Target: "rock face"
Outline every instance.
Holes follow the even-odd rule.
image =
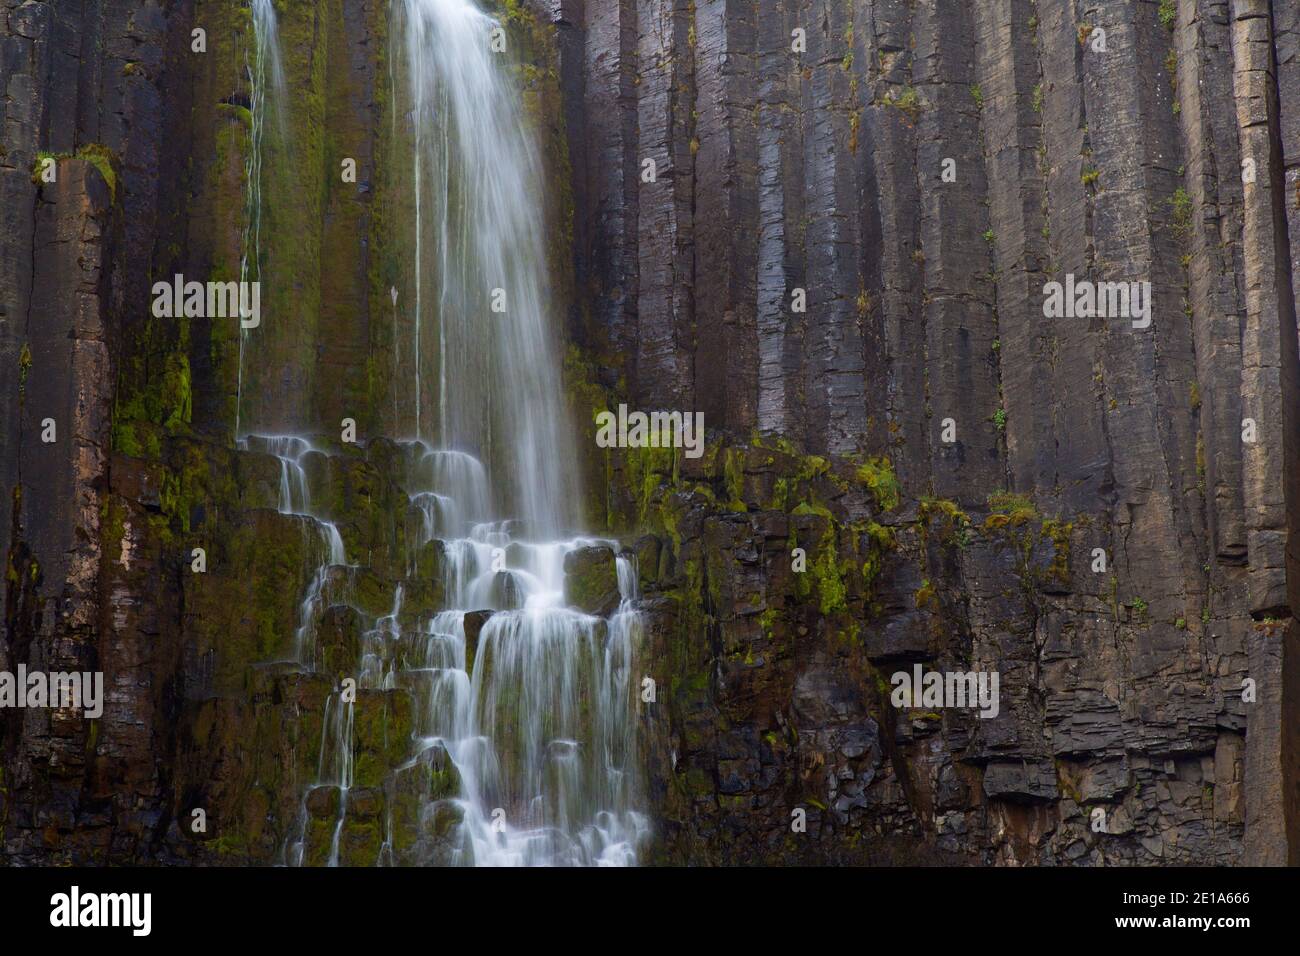
[[[1297,769],[1286,729],[1295,710],[1295,543],[1298,413],[1294,272],[1300,256],[1293,182],[1299,162],[1297,13],[1267,1],[1147,3],[997,0],[975,4],[761,0],[751,3],[559,3],[556,18],[584,49],[561,58],[586,106],[575,149],[578,285],[595,290],[585,343],[623,374],[636,406],[699,409],[718,432],[777,434],[818,455],[888,455],[902,485],[900,546],[861,634],[865,658],[886,678],[899,662],[1000,669],[1004,708],[995,721],[919,720],[872,707],[870,688],[843,677],[845,649],[827,645],[828,617],[796,624],[786,654],[767,652],[756,622],[779,590],[772,561],[786,561],[788,528],[746,511],[705,507],[702,526],[670,529],[675,549],[723,550],[717,588],[751,585],[757,593],[707,606],[696,633],[699,686],[671,717],[673,763],[688,800],[667,843],[680,857],[722,852],[680,842],[705,819],[746,846],[749,860],[786,841],[795,855],[894,833],[999,861],[1294,862]],[[1044,317],[1043,284],[1076,278],[1151,282],[1153,324],[1140,331],[1124,319]],[[989,501],[1011,488],[1067,554],[1058,574],[1031,574]],[[930,495],[983,533],[950,552],[930,538],[909,545]],[[789,812],[802,795],[828,836],[801,844],[789,837]],[[883,742],[848,759],[832,748],[834,733]],[[1107,810],[1112,828],[1100,837],[1081,825],[1094,805]],[[812,687],[843,703],[839,711],[806,707]],[[1253,704],[1241,701],[1244,678],[1260,689]]]
[[[587,482],[588,531],[620,537],[637,559],[648,625],[636,667],[660,688],[640,733],[656,863],[1300,863],[1300,622],[1300,372],[1294,291],[1300,254],[1300,9],[1268,0],[986,0],[972,4],[919,0],[508,0],[499,4],[545,165],[553,260],[570,345],[565,370]],[[328,696],[369,617],[389,613],[399,584],[410,621],[441,608],[442,552],[408,553],[399,435],[416,402],[394,288],[410,288],[404,122],[394,116],[389,8],[376,0],[278,1],[288,89],[285,140],[270,149],[258,264],[267,289],[255,364],[242,369],[235,325],[153,319],[150,289],[155,276],[237,279],[246,250],[250,15],[242,2],[70,4],[0,0],[0,550],[5,562],[0,669],[103,670],[108,697],[99,720],[62,710],[0,710],[0,860],[17,863],[278,862],[301,810],[306,862],[319,861],[342,795],[314,780]],[[398,863],[447,860],[454,805],[423,821],[412,808],[456,793],[456,769],[440,750],[407,764],[411,698],[398,688],[358,700],[357,775],[339,859],[373,860],[388,816]],[[251,431],[332,432],[303,466],[356,567],[331,567],[326,585],[351,602],[327,607],[319,667],[308,674],[282,664],[319,554],[319,528],[276,507],[282,466],[264,445],[233,438]],[[598,449],[591,415],[622,400],[635,408],[703,411],[710,441],[698,460],[667,449]],[[916,667],[999,674],[998,715],[957,707],[895,707],[893,677]],[[1067,280],[1151,283],[1151,321],[1044,315],[1044,285]],[[619,599],[612,552],[574,554],[569,598],[596,613]],[[355,419],[365,450],[337,443],[342,418]],[[357,182],[338,176],[343,156],[357,160]]]
[[[565,603],[592,614],[606,616],[618,607],[619,595],[615,557],[608,547],[589,547],[576,550],[566,555],[564,564],[565,578]]]

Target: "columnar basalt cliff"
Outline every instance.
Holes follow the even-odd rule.
[[[1286,864],[1300,856],[1300,536],[1300,370],[1294,288],[1300,281],[1300,7],[1252,0],[491,0],[537,149],[564,384],[583,476],[583,532],[620,543],[620,568],[635,566],[645,623],[634,671],[657,689],[636,713],[649,837],[642,863]],[[404,385],[439,368],[436,325],[412,340],[414,181],[404,156],[416,141],[393,5],[379,0],[274,0],[286,88],[278,102],[257,106],[253,17],[241,0],[0,0],[0,475],[6,497],[0,669],[102,670],[105,711],[0,708],[0,862],[279,863],[298,845],[305,863],[450,862],[455,813],[425,813],[461,786],[445,750],[417,749],[411,685],[362,686],[354,710],[348,815],[318,779],[334,694],[377,629],[421,628],[448,606],[446,551],[419,531],[420,456],[412,421],[432,421],[437,391]],[[262,284],[262,323],[242,335],[236,320],[155,317],[150,289],[157,279],[240,280],[253,264]],[[698,459],[675,449],[598,447],[595,414],[618,405],[703,413],[709,439]],[[999,712],[893,705],[891,675],[914,669],[998,672]],[[1044,314],[1045,284],[1149,281],[1151,318]],[[607,616],[625,585],[600,542],[568,561],[570,603]],[[288,661],[306,619],[317,648],[312,669]],[[490,610],[464,617],[468,666]],[[265,435],[310,438],[292,459]],[[252,163],[256,123],[274,127]]]

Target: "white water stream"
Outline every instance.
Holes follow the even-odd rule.
[[[377,864],[403,862],[484,865],[633,865],[649,824],[639,808],[635,658],[641,630],[635,568],[616,542],[575,535],[579,481],[560,383],[556,317],[551,310],[538,156],[521,109],[508,56],[491,50],[494,21],[469,0],[393,0],[394,33],[401,45],[398,112],[409,117],[411,180],[414,185],[409,333],[414,401],[401,482],[411,501],[405,530],[412,574],[420,547],[442,541],[444,609],[414,625],[402,625],[403,586],[397,585],[392,613],[368,621],[355,674],[362,690],[406,689],[415,703],[411,758],[397,771],[445,751],[459,775],[459,793],[421,806],[418,824],[431,832],[450,806],[456,825],[426,857],[395,859],[392,813]],[[339,788],[340,798],[328,862],[336,865],[354,779],[354,708],[335,688],[325,715],[320,763],[284,857],[291,865],[303,862],[309,797],[319,787]],[[302,668],[316,668],[318,622],[327,605],[349,601],[330,584],[347,558],[336,526],[317,519],[321,564],[304,598],[293,654]],[[620,601],[608,618],[565,606],[565,559],[572,552],[593,546],[614,552]],[[273,454],[281,461],[280,511],[312,516],[312,493],[302,459],[314,450],[300,437],[252,438],[244,445]],[[473,641],[466,615],[492,610]]]

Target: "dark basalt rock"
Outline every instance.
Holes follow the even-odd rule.
[[[570,605],[594,615],[605,616],[617,609],[619,602],[619,594],[615,556],[613,551],[606,547],[588,547],[575,550],[566,555],[564,564],[565,578],[565,601]]]
[[[711,440],[701,459],[580,444],[592,533],[617,534],[637,558],[647,626],[639,662],[658,689],[640,724],[655,863],[1283,864],[1300,854],[1295,735],[1300,487],[1294,262],[1300,259],[1300,7],[1261,0],[1203,4],[1167,29],[1153,4],[1101,4],[1083,25],[1071,0],[1001,3],[607,0],[525,0],[510,19],[544,162],[552,261],[574,416],[588,428],[593,404],[703,411]],[[279,462],[260,448],[235,449],[238,336],[230,326],[153,320],[148,290],[155,275],[235,276],[243,250],[247,134],[246,3],[6,4],[0,14],[0,534],[0,668],[102,669],[114,698],[101,719],[0,712],[0,862],[13,863],[277,863],[317,766],[327,703],[363,629],[407,596],[399,628],[413,633],[443,606],[441,546],[414,547],[398,425],[434,393],[409,391],[411,356],[394,356],[392,287],[410,285],[398,224],[410,191],[387,157],[409,148],[403,124],[390,124],[387,5],[370,0],[281,5],[295,154],[265,191],[266,318],[243,390],[240,426],[321,435],[309,474],[356,567],[331,569],[328,595],[361,611],[327,610],[320,675],[283,663],[321,542],[311,519],[278,514]],[[391,810],[397,863],[450,861],[461,811],[445,799],[422,821],[412,808],[456,789],[445,759],[413,750],[409,696],[402,688],[358,700],[359,778],[340,843],[341,862],[375,863]],[[1152,281],[1153,328],[1042,316],[1040,288],[1067,275]],[[888,678],[910,664],[1001,673],[1000,715],[893,708]],[[591,614],[618,607],[614,552],[594,547],[572,557],[565,593]],[[309,793],[308,862],[329,853],[338,790]],[[884,457],[901,501],[889,508],[859,470]],[[358,183],[338,183],[336,145],[358,161]],[[38,152],[56,154],[57,182],[32,181]],[[471,667],[487,610],[464,618]],[[355,418],[366,447],[338,444],[341,418]],[[182,824],[199,806],[213,825],[201,839]],[[208,29],[209,53],[189,54],[193,26]],[[1105,25],[1109,51],[1092,51],[1086,29]],[[192,548],[206,549],[208,571],[191,571]],[[43,419],[57,421],[58,441],[40,442]],[[806,811],[807,834],[790,831],[794,809]]]

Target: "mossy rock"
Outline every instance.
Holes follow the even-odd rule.
[[[384,840],[384,821],[376,816],[364,817],[353,812],[352,795],[350,792],[348,809],[339,837],[339,853],[338,862],[340,866],[359,867],[375,866],[378,861]]]
[[[644,535],[635,542],[633,550],[637,564],[639,583],[643,592],[654,587],[664,576],[662,567],[663,553],[669,549],[664,548],[659,538],[653,535]]]
[[[337,679],[355,674],[360,655],[362,634],[364,627],[361,617],[356,609],[346,605],[333,605],[324,610],[317,629],[318,652],[317,657],[317,669]]]
[[[280,503],[280,492],[283,464],[275,455],[247,451],[238,453],[235,459],[236,470],[235,478],[239,491],[239,500],[242,507],[248,509],[258,508],[277,509]]]
[[[324,591],[332,603],[349,604],[371,619],[377,619],[391,614],[395,606],[397,585],[395,581],[384,578],[367,566],[347,566],[337,565],[329,568],[326,577]]]
[[[390,816],[393,851],[399,863],[406,865],[450,862],[450,854],[456,834],[455,825],[463,819],[459,813],[441,813],[440,809],[460,795],[461,780],[453,762],[440,741],[422,751],[411,763],[396,770],[386,782],[386,791]]]
[[[411,571],[403,581],[403,597],[399,617],[399,624],[404,627],[422,625],[435,613],[445,608],[445,545],[440,539],[434,539],[424,544],[416,551],[411,560]]]
[[[354,784],[360,787],[380,786],[388,772],[406,759],[412,745],[413,714],[412,699],[408,691],[402,689],[360,690],[354,705],[353,728],[355,749],[354,762]]]
[[[341,809],[343,797],[342,789],[334,784],[309,787],[304,800],[307,819],[303,837],[303,864],[307,866],[324,866],[328,864]]]
[[[443,610],[445,605],[444,592],[444,583],[441,579],[409,578],[403,582],[403,596],[398,621],[403,628],[422,626],[437,612]]]
[[[261,509],[244,513],[236,523],[228,540],[209,547],[206,573],[184,573],[186,617],[185,628],[195,654],[212,654],[212,689],[219,694],[244,692],[247,668],[257,663],[288,658],[299,621],[300,601],[315,572],[319,543],[312,519]]]
[[[413,560],[412,574],[416,577],[427,580],[442,582],[445,574],[446,560],[446,551],[444,542],[438,538],[422,544],[416,551]]]
[[[587,613],[605,616],[617,609],[619,602],[616,562],[614,552],[607,547],[593,546],[577,549],[566,555],[564,564],[565,576],[565,599],[568,604]]]

